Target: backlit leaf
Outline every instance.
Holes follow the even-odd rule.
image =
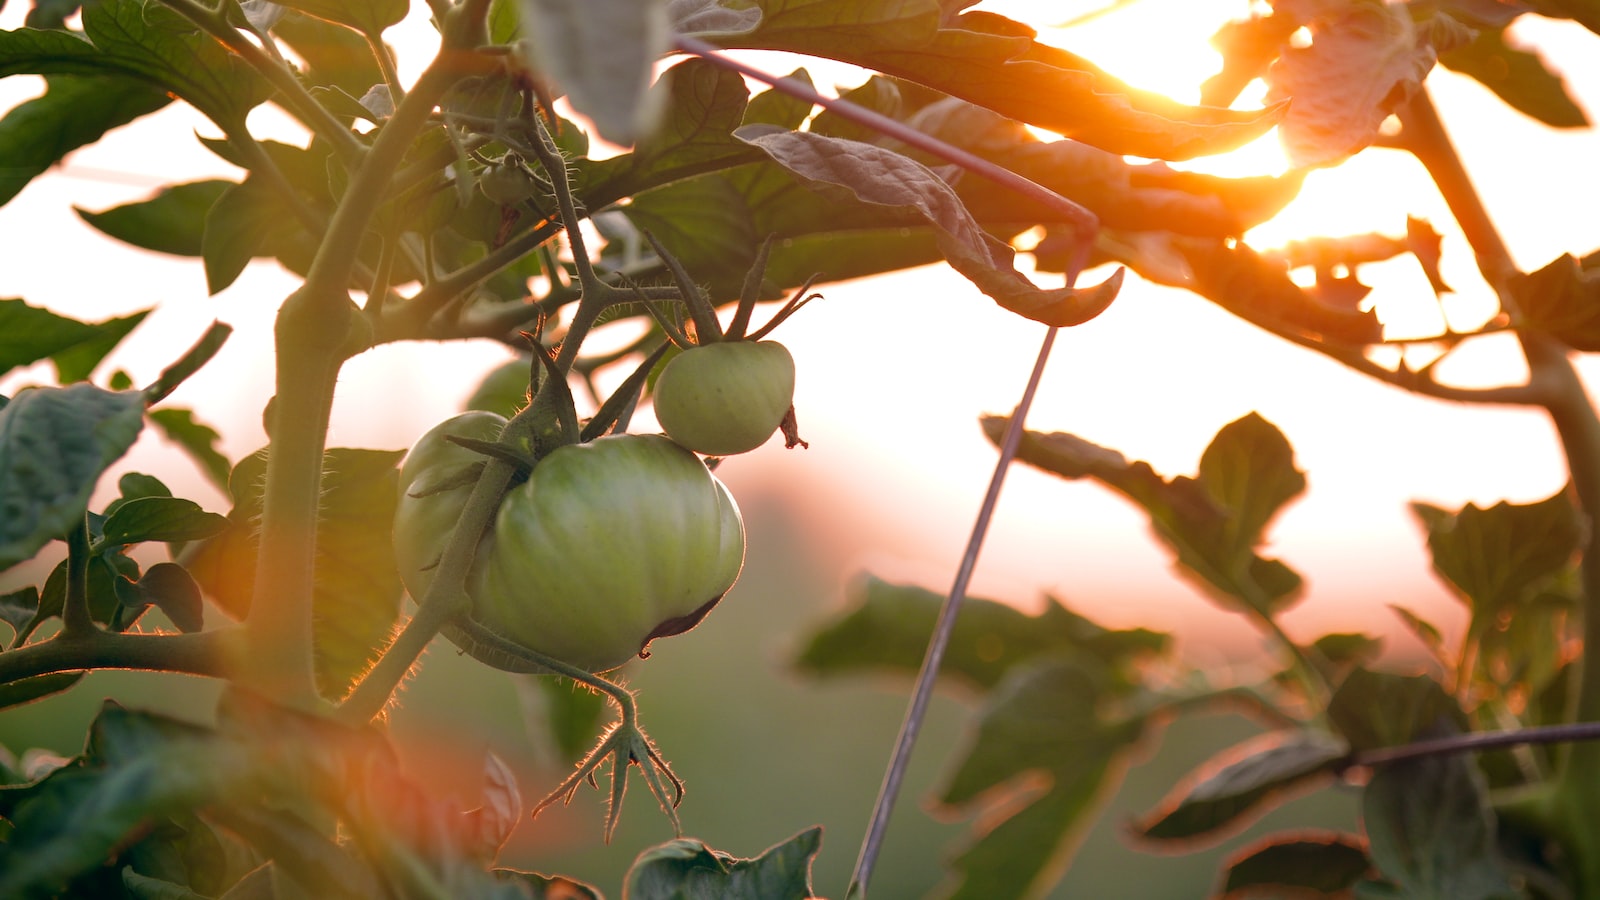
[[[740,138],[759,148],[812,189],[843,201],[884,206],[914,212],[933,228],[941,250],[950,265],[1005,309],[1046,324],[1063,327],[1084,323],[1108,308],[1120,288],[1123,274],[1120,270],[1102,284],[1087,288],[1040,289],[1015,269],[1013,249],[983,230],[947,182],[925,166],[887,148],[801,132],[748,128],[740,130]]]
[[[180,542],[209,538],[227,528],[227,518],[205,511],[192,501],[179,498],[154,496],[134,499],[121,505],[111,514],[102,527],[103,537],[108,544],[133,544],[147,541]]]
[[[1325,305],[1290,279],[1286,264],[1266,258],[1242,242],[1230,245],[1220,241],[1184,239],[1175,243],[1190,267],[1192,278],[1187,287],[1241,318],[1275,331],[1289,330],[1310,338],[1339,344],[1360,345],[1381,341],[1384,331],[1375,313]]]
[[[0,710],[29,703],[67,690],[76,685],[86,673],[81,671],[72,671],[47,674],[23,678],[0,685]]]
[[[1263,812],[1262,805],[1271,803],[1273,798],[1312,779],[1326,778],[1350,752],[1342,741],[1317,731],[1298,731],[1283,735],[1270,735],[1264,748],[1259,742],[1224,752],[1233,761],[1208,763],[1162,804],[1163,810],[1151,815],[1135,828],[1145,837],[1160,840],[1183,840],[1212,837],[1219,830],[1238,828]]]
[[[1454,514],[1416,502],[1412,507],[1426,527],[1434,569],[1464,597],[1473,612],[1474,630],[1484,628],[1497,617],[1515,609],[1534,587],[1571,566],[1581,535],[1580,519],[1564,489],[1545,500],[1530,504],[1498,503],[1484,510],[1470,503]]]
[[[1282,140],[1294,166],[1332,165],[1363,149],[1376,139],[1383,121],[1417,90],[1437,59],[1438,48],[1449,49],[1465,39],[1467,31],[1444,15],[1416,21],[1408,7],[1385,4],[1382,0],[1279,0],[1274,9],[1298,18],[1311,32],[1310,46],[1285,48],[1267,74],[1270,101],[1292,100],[1281,129]]]
[[[1550,335],[1576,350],[1591,352],[1600,351],[1600,271],[1585,269],[1571,255],[1563,255],[1536,272],[1513,277],[1510,288],[1517,305],[1516,325]]]
[[[554,81],[567,94],[575,110],[592,120],[599,135],[616,144],[630,145],[648,133],[660,108],[651,104],[660,97],[649,93],[653,62],[668,49],[670,38],[666,0],[587,0],[581,4],[557,0],[521,0],[522,32],[529,39],[521,45],[530,65]]]
[[[357,674],[364,672],[378,649],[385,645],[397,618],[403,591],[394,559],[390,534],[397,495],[398,463],[404,452],[333,448],[327,452],[321,487],[322,502],[317,533],[317,580],[313,598],[316,663],[320,688],[329,696],[342,696]],[[228,529],[203,544],[189,561],[188,568],[210,598],[232,617],[241,618],[248,613],[255,579],[258,522],[266,463],[265,450],[242,459],[231,474],[230,489],[234,503]]]
[[[1580,128],[1589,125],[1585,112],[1573,100],[1561,76],[1548,67],[1539,53],[1507,42],[1504,27],[1480,29],[1471,42],[1441,55],[1439,61],[1449,68],[1470,76],[1486,86],[1510,106],[1543,123],[1557,128]]]
[[[47,76],[45,94],[14,106],[0,120],[0,206],[10,201],[26,185],[77,148],[97,142],[106,132],[163,107],[172,100],[166,93],[142,81],[114,74],[59,74]],[[0,58],[10,58],[13,49],[4,32],[0,34]],[[63,35],[64,39],[89,46],[80,40]]]
[[[345,25],[365,34],[376,36],[405,18],[410,8],[407,0],[278,0],[284,5],[301,11],[318,18]]]
[[[147,417],[167,438],[175,443],[192,458],[210,483],[226,491],[232,466],[224,455],[215,448],[222,436],[214,429],[196,420],[192,410],[177,408],[164,408],[148,412]]]
[[[624,895],[639,900],[691,900],[714,897],[724,900],[809,900],[814,897],[811,884],[811,865],[821,845],[822,828],[814,827],[768,849],[756,858],[741,859],[711,848],[699,840],[682,838],[646,850],[637,857],[625,878]]]
[[[65,383],[85,380],[111,350],[142,321],[148,310],[96,323],[81,322],[26,303],[19,299],[0,299],[0,373],[47,358],[54,361],[60,382]]]
[[[946,18],[938,0],[759,0],[763,21],[750,33],[712,38],[725,47],[792,51],[846,62],[920,84],[1119,155],[1176,160],[1217,153],[1240,146],[1270,129],[1282,113],[1278,110],[1237,111],[1183,105],[1159,94],[1132,88],[1075,54],[1036,41],[1029,27],[988,12],[966,12]]]
[[[149,199],[115,207],[98,213],[77,209],[78,215],[95,228],[112,237],[141,248],[181,256],[200,256],[206,214],[217,199],[233,182],[222,180],[205,180],[165,187]]]
[[[1122,631],[1108,630],[1073,612],[1051,597],[1039,615],[1029,615],[1007,604],[971,597],[964,601],[942,663],[942,674],[958,677],[979,688],[992,688],[1012,667],[1040,656],[1068,655],[1113,670],[1124,670],[1135,660],[1161,651],[1167,646],[1167,635],[1142,629]],[[852,586],[852,609],[810,636],[795,663],[800,670],[822,676],[854,675],[886,669],[908,675],[918,672],[944,596],[919,587],[891,584],[868,575]]]
[[[33,556],[43,546],[81,522],[100,474],[131,447],[143,425],[144,399],[139,392],[109,392],[82,382],[63,388],[31,388],[18,393],[0,412],[0,571]]]
[[[192,576],[181,566],[167,561],[151,566],[137,582],[138,593],[145,602],[158,608],[184,633],[194,633],[203,629],[203,607],[201,589]]]

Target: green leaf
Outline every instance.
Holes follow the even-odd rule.
[[[327,450],[321,488],[322,503],[317,531],[317,583],[313,598],[317,672],[321,689],[329,696],[341,696],[389,639],[403,594],[390,537],[397,494],[398,462],[405,452],[350,449]],[[199,547],[187,567],[206,593],[230,616],[241,619],[248,613],[254,584],[262,484],[267,464],[264,449],[242,460],[233,470],[229,487],[235,504],[228,515],[230,527]]]
[[[1440,55],[1440,62],[1449,68],[1467,75],[1485,85],[1510,106],[1539,121],[1556,128],[1582,128],[1589,124],[1587,116],[1572,98],[1561,76],[1548,67],[1538,52],[1523,49],[1506,42],[1505,27],[1479,29],[1472,42]]]
[[[1070,660],[1044,657],[1014,669],[988,696],[975,724],[975,736],[937,802],[949,812],[999,794],[993,789],[1010,784],[1001,814],[980,817],[988,820],[977,838],[954,860],[954,888],[944,896],[966,900],[1042,894],[1068,862],[1087,831],[1090,820],[1121,777],[1123,763],[1144,731],[1145,717],[1121,718],[1100,713],[1103,685],[1096,673]],[[1021,805],[1017,792],[1030,801]]]
[[[1108,307],[1121,286],[1121,270],[1104,283],[1090,288],[1039,289],[1014,267],[1014,250],[985,231],[967,210],[953,189],[930,168],[887,148],[804,133],[773,130],[763,125],[741,129],[737,136],[763,151],[812,189],[840,202],[880,205],[912,212],[933,228],[941,250],[950,265],[1006,309],[1045,324],[1065,327],[1088,321]]]
[[[942,663],[941,674],[957,677],[979,688],[993,688],[1013,667],[1043,656],[1068,656],[1109,672],[1130,672],[1135,661],[1167,649],[1168,635],[1142,629],[1123,631],[1108,630],[1072,612],[1052,597],[1039,615],[1029,615],[1000,602],[970,597],[964,601]],[[885,669],[906,674],[918,672],[944,596],[919,587],[891,584],[868,575],[852,587],[852,608],[810,636],[794,664],[802,671],[821,676],[855,675]]]
[[[1273,331],[1290,331],[1319,342],[1362,346],[1383,340],[1383,328],[1375,313],[1327,304],[1290,279],[1286,263],[1267,259],[1245,244],[1183,237],[1172,243],[1189,268],[1187,287],[1239,317]]]
[[[49,29],[59,29],[65,27],[67,19],[78,12],[81,5],[80,0],[33,0],[32,7],[26,16],[25,23],[28,28]]]
[[[35,177],[43,173],[75,149],[97,142],[105,133],[165,106],[172,99],[164,92],[144,82],[114,74],[69,75],[59,74],[46,76],[46,94],[11,108],[0,121],[0,205],[7,203]],[[16,51],[15,32],[0,32],[0,60],[9,60]],[[92,51],[85,42],[65,34],[56,40],[74,42]]]
[[[404,0],[282,0],[283,5],[299,10],[317,18],[348,26],[366,35],[377,36],[389,27],[399,23],[409,13],[409,4]]]
[[[103,524],[103,540],[110,544],[134,544],[149,541],[180,542],[210,538],[228,527],[227,517],[205,511],[193,501],[170,497],[151,496],[129,500],[117,508]]]
[[[1400,619],[1407,628],[1428,650],[1434,657],[1442,662],[1446,662],[1446,654],[1443,634],[1438,627],[1408,608],[1395,604],[1390,604],[1390,608]]]
[[[490,871],[497,879],[518,884],[526,888],[531,896],[529,900],[604,900],[603,895],[593,886],[561,876],[550,876],[537,873],[504,868],[495,868]]]
[[[122,868],[121,874],[123,886],[134,900],[208,900],[210,899],[183,885],[169,881],[139,874],[131,866]]]
[[[215,448],[222,437],[216,430],[196,420],[192,410],[177,408],[166,408],[150,411],[147,416],[166,438],[174,442],[193,459],[210,482],[220,488],[226,490],[232,467],[226,457]]]
[[[1520,327],[1550,335],[1576,350],[1587,352],[1600,351],[1600,271],[1584,269],[1571,255],[1563,255],[1535,273],[1513,276],[1510,287],[1517,306],[1515,324]]]
[[[58,315],[46,309],[31,306],[19,299],[2,299],[0,303],[0,373],[47,358],[55,363],[60,380],[65,383],[85,380],[102,359],[135,327],[142,321],[148,310],[98,323],[86,323]]]
[[[1341,666],[1366,663],[1375,660],[1382,651],[1383,639],[1360,633],[1332,633],[1323,636],[1314,641],[1311,646],[1326,660],[1336,666]]]
[[[1341,740],[1320,732],[1305,730],[1267,736],[1264,748],[1258,742],[1229,750],[1223,755],[1238,758],[1225,764],[1209,763],[1162,804],[1163,808],[1134,827],[1146,838],[1161,840],[1186,840],[1203,837],[1212,838],[1219,829],[1237,828],[1266,810],[1261,808],[1289,789],[1300,788],[1309,780],[1328,778],[1349,755],[1349,749]]]
[[[1324,0],[1280,0],[1273,9],[1299,19],[1312,34],[1309,47],[1286,47],[1267,74],[1269,102],[1292,100],[1280,134],[1291,161],[1295,167],[1333,165],[1368,146],[1377,138],[1383,121],[1413,94],[1436,62],[1439,51],[1461,45],[1471,33],[1446,15],[1414,20],[1411,9],[1374,0],[1331,3]]]
[[[1069,434],[1025,432],[1016,457],[1021,461],[1068,479],[1092,477],[1129,498],[1149,514],[1155,532],[1175,551],[1180,567],[1236,603],[1271,616],[1289,606],[1302,579],[1285,564],[1255,554],[1277,510],[1304,490],[1305,477],[1294,465],[1292,449],[1277,428],[1253,412],[1221,429],[1201,458],[1198,477],[1163,478],[1144,462],[1129,462],[1120,454]],[[988,438],[998,445],[1008,421],[1002,416],[985,416],[981,423]]]
[[[0,685],[0,710],[22,705],[69,689],[77,684],[86,673],[82,671],[75,671],[33,676]]]
[[[1438,682],[1424,675],[1404,676],[1356,668],[1341,683],[1328,704],[1327,716],[1356,752],[1408,743],[1426,735],[1467,731],[1468,722],[1459,705]]]
[[[668,50],[671,36],[665,0],[587,0],[583,4],[552,0],[521,0],[522,33],[528,39],[519,44],[529,65],[555,82],[567,95],[575,110],[592,120],[599,135],[615,144],[631,145],[649,133],[657,110],[648,103],[655,95],[648,93],[654,61]]]
[[[113,68],[141,78],[184,99],[225,129],[242,125],[247,113],[272,93],[268,83],[243,60],[173,12],[160,5],[139,0],[105,0],[86,6],[82,18],[84,31],[100,52],[93,57],[97,68]]]
[[[1470,503],[1454,514],[1422,503],[1412,503],[1412,509],[1425,526],[1435,571],[1459,592],[1472,611],[1474,634],[1490,626],[1498,617],[1512,613],[1537,588],[1572,565],[1583,529],[1577,512],[1564,489],[1545,500],[1526,505],[1501,502],[1484,510]]]
[[[513,681],[523,716],[531,733],[548,737],[552,756],[567,762],[576,762],[591,745],[606,706],[605,697],[566,678],[544,675],[513,676]]]
[[[144,398],[137,392],[111,392],[83,383],[63,388],[33,388],[22,391],[0,411],[0,571],[30,558],[45,545],[81,521],[100,474],[130,449],[143,425]]]
[[[349,30],[321,19],[291,11],[276,23],[271,32],[310,66],[303,76],[310,85],[339,89],[354,97],[360,97],[372,86],[383,82],[383,75],[365,39]]]
[[[1363,793],[1362,816],[1373,864],[1393,886],[1382,896],[1417,900],[1508,900],[1523,895],[1512,886],[1510,875],[1496,848],[1494,819],[1486,803],[1484,786],[1469,757],[1447,754],[1387,765],[1375,773]]]
[[[143,321],[150,310],[142,310],[127,316],[110,319],[95,324],[95,332],[89,338],[51,356],[57,371],[58,380],[63,384],[86,380],[110,352],[135,328]]]
[[[14,633],[21,633],[34,617],[40,605],[40,594],[37,587],[31,585],[0,595],[0,619],[12,628]]]
[[[1257,896],[1295,896],[1299,890],[1331,895],[1346,891],[1372,870],[1363,843],[1355,836],[1333,835],[1325,839],[1301,838],[1279,838],[1247,852],[1229,863],[1222,900],[1242,900]]]
[[[1079,56],[1034,40],[1032,29],[992,13],[972,12],[946,16],[939,0],[759,0],[763,20],[752,32],[711,38],[725,47],[790,51],[842,61],[916,83],[1117,154],[1173,160],[1224,152],[1262,135],[1277,122],[1282,110],[1242,111],[1186,106],[1156,93],[1134,89]]]
[[[254,176],[224,191],[206,215],[201,251],[209,292],[215,295],[232,284],[252,258],[259,256],[279,256],[291,270],[306,268],[299,263],[309,263],[308,239],[282,194]]]
[[[741,859],[713,849],[696,839],[682,838],[646,850],[637,857],[625,878],[624,895],[632,900],[691,900],[714,897],[724,900],[807,900],[814,897],[811,885],[811,864],[821,845],[821,827],[814,827],[764,851],[758,858]]]
[[[107,235],[137,247],[179,256],[196,257],[201,255],[205,218],[208,211],[225,190],[235,182],[213,179],[164,187],[150,199],[119,206],[97,213],[75,208],[77,214],[89,224]]]
[[[519,356],[490,371],[479,384],[467,401],[465,409],[493,411],[509,419],[528,405],[528,392],[530,381],[531,357]]]
[[[200,587],[186,569],[176,563],[162,562],[151,566],[137,582],[137,589],[144,602],[157,607],[184,633],[193,633],[203,630],[203,605]]]

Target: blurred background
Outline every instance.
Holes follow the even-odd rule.
[[[815,823],[826,827],[816,889],[841,897],[905,701],[903,680],[808,681],[787,671],[804,633],[840,609],[860,572],[946,590],[995,459],[976,417],[1015,406],[1043,329],[1002,311],[948,269],[934,267],[834,286],[779,333],[800,367],[795,405],[809,450],[784,451],[778,441],[718,469],[741,503],[751,538],[745,573],[714,617],[627,670],[646,725],[690,789],[681,811],[687,833],[746,857]],[[1284,430],[1311,487],[1274,525],[1269,549],[1307,577],[1308,591],[1284,622],[1297,639],[1351,630],[1386,636],[1390,664],[1412,666],[1421,656],[1385,606],[1400,601],[1458,632],[1463,610],[1434,579],[1408,501],[1446,506],[1544,499],[1567,480],[1551,429],[1539,414],[1413,398],[1257,331],[1190,294],[1130,280],[1110,312],[1058,340],[1029,427],[1072,432],[1174,474],[1191,473],[1216,429],[1254,409]],[[190,136],[214,134],[211,124],[178,104],[108,135],[0,208],[5,255],[0,294],[90,320],[160,304],[96,375],[122,368],[144,384],[217,318],[235,325],[235,336],[205,372],[171,397],[223,433],[222,451],[235,461],[265,443],[259,414],[272,389],[271,317],[296,281],[276,266],[256,262],[231,289],[210,298],[198,263],[139,252],[98,235],[73,214],[142,199],[163,184],[237,174]],[[1146,626],[1178,633],[1178,652],[1222,682],[1254,679],[1273,667],[1257,634],[1175,576],[1140,514],[1104,490],[1019,468],[1011,473],[972,591],[1034,612],[1047,592],[1108,627]],[[1555,132],[1509,109],[1475,82],[1438,70],[1427,83],[1521,268],[1599,247],[1600,143],[1591,131]],[[1439,304],[1412,259],[1362,269],[1391,339],[1480,324],[1495,308],[1460,236],[1418,164],[1398,152],[1376,151],[1308,177],[1300,199],[1246,239],[1260,249],[1316,234],[1404,233],[1407,214],[1429,219],[1445,236],[1443,276],[1457,291]],[[1219,859],[1271,827],[1354,824],[1353,798],[1331,791],[1287,805],[1248,833],[1196,854],[1150,857],[1128,843],[1122,825],[1151,806],[1194,764],[1252,732],[1243,719],[1221,716],[1176,722],[1149,750],[1084,846],[1055,896],[1174,898],[1203,896]],[[531,803],[566,773],[528,727],[515,683],[437,644],[428,654],[392,722],[396,739],[415,775],[474,804],[486,750],[511,762]],[[1138,0],[1065,30],[1049,26],[1096,9],[1092,3],[986,3],[1132,82],[1192,103],[1219,61],[1207,38],[1251,5],[1230,0]],[[502,345],[476,343],[387,345],[351,360],[343,374],[329,445],[400,449],[461,406],[482,375],[512,356]],[[672,835],[637,783],[612,846],[599,845],[604,796],[588,790],[519,830],[502,861],[591,880],[616,897],[621,873],[639,850]],[[963,697],[936,700],[873,888],[879,897],[918,897],[940,880],[940,859],[971,822],[934,822],[917,807],[965,739]],[[0,744],[73,754],[103,698],[206,718],[215,687],[169,677],[95,674],[64,696],[0,713]],[[1591,116],[1600,108],[1600,55],[1581,26],[1523,16],[1511,34],[1544,54]],[[171,447],[149,431],[103,482],[103,504],[123,471],[144,471],[220,513],[229,504]],[[1441,377],[1458,384],[1507,383],[1523,374],[1513,340],[1481,338],[1443,364]],[[1221,174],[1276,174],[1286,167],[1273,134],[1232,154],[1183,166]],[[409,78],[428,56],[431,28],[416,15],[390,33]],[[38,94],[37,78],[0,79],[0,110]],[[261,133],[296,140],[293,126],[265,108],[251,118]],[[4,574],[0,591],[41,579],[56,557]],[[859,73],[806,61],[820,85],[850,86]],[[52,377],[47,367],[5,378],[0,394]],[[789,72],[796,58],[747,54],[770,71]],[[0,28],[20,27],[26,3],[0,9]]]

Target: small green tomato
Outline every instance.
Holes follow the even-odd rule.
[[[774,341],[727,341],[692,347],[671,360],[658,377],[653,393],[656,415],[665,433],[680,445],[705,455],[724,456],[747,452],[761,446],[775,432],[794,401],[795,363],[787,348]]]

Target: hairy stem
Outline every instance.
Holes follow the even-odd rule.
[[[340,707],[339,717],[353,725],[364,724],[379,715],[426,646],[445,624],[470,611],[471,602],[465,588],[479,541],[492,520],[515,471],[509,463],[496,459],[488,459],[453,531],[425,597],[419,601],[418,610],[376,664]]]
[[[61,636],[68,640],[80,640],[91,636],[98,631],[92,619],[88,598],[88,565],[91,559],[87,517],[80,517],[67,536],[68,554],[65,596],[62,614],[63,624]]]

